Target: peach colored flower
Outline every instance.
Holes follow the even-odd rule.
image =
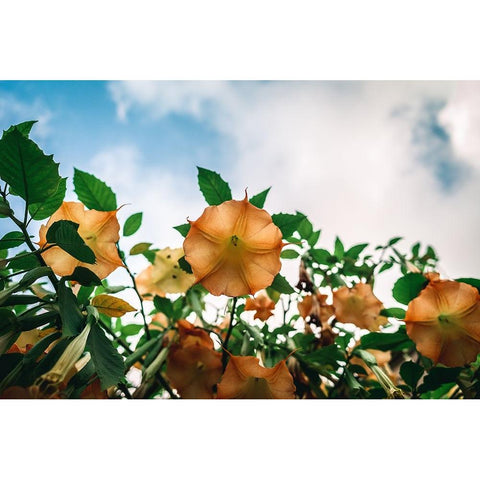
[[[333,306],[326,303],[328,296],[318,293],[313,295],[306,295],[301,302],[297,306],[300,314],[305,320],[309,317],[313,317],[318,320],[319,320],[322,325],[326,324],[335,311]]]
[[[243,201],[229,200],[219,205],[207,207],[199,219],[190,223],[191,227],[184,241],[185,259],[191,266],[196,282],[200,283],[213,295],[239,296],[253,294],[271,284],[281,268],[280,255],[283,246],[281,230],[273,223],[271,216],[267,212],[252,205],[246,195]]]
[[[431,277],[430,283],[409,303],[405,318],[406,328],[407,333],[415,343],[418,351],[435,362],[451,367],[462,366],[474,361],[480,351],[480,296],[478,290],[474,287],[465,283],[447,280],[440,280],[436,277]]]
[[[63,202],[62,206],[51,216],[46,225],[41,225],[39,234],[40,238],[38,244],[41,248],[46,245],[46,234],[49,227],[58,220],[68,220],[79,224],[78,233],[88,247],[92,249],[96,258],[95,264],[82,263],[56,245],[41,254],[45,262],[59,276],[71,275],[78,265],[89,269],[101,279],[105,278],[118,267],[123,265],[118,253],[116,245],[119,239],[119,224],[116,216],[117,210],[107,212],[92,210],[86,210],[83,204],[79,202]]]
[[[22,332],[10,349],[7,353],[21,353],[23,354],[30,350],[38,341],[52,333],[58,331],[54,328],[42,329],[44,330],[36,329]],[[50,351],[53,347],[58,341],[57,340],[47,347],[46,352]]]
[[[156,252],[155,256],[154,263],[150,265],[136,277],[137,288],[142,296],[155,295],[164,297],[168,293],[184,293],[195,283],[195,279],[193,275],[188,273],[181,269],[178,263],[179,259],[185,255],[182,248],[173,249],[169,248],[165,248]]]
[[[261,367],[258,358],[251,356],[235,356],[231,355],[222,379],[217,388],[217,398],[222,399],[291,399],[295,398],[295,387],[293,378],[288,369],[284,359],[271,368]]]
[[[369,284],[359,283],[352,288],[342,287],[333,293],[333,303],[336,318],[339,322],[346,323],[352,323],[358,327],[372,331],[379,330],[380,326],[385,324],[389,321],[386,317],[380,315],[380,311],[384,308],[382,303],[373,293],[372,288]]]
[[[273,311],[275,308],[275,303],[273,302],[265,291],[260,291],[255,298],[248,297],[246,300],[245,309],[247,311],[253,310],[255,313],[254,318],[259,319],[265,321],[273,315]]]
[[[179,335],[179,342],[182,346],[187,347],[194,344],[197,345],[201,345],[207,348],[213,349],[214,345],[213,341],[210,337],[208,332],[201,328],[193,325],[186,320],[182,319],[177,321],[177,327]]]

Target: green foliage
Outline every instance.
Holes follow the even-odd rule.
[[[59,220],[51,225],[47,231],[46,236],[47,244],[56,245],[64,250],[78,260],[82,262],[91,264],[95,263],[95,254],[84,242],[78,233],[78,224],[68,220]]]
[[[154,298],[154,305],[157,311],[162,313],[166,315],[168,319],[173,319],[174,317],[174,312],[173,305],[170,299],[156,295]]]
[[[130,236],[136,233],[140,227],[142,223],[143,213],[139,212],[134,214],[127,218],[124,225],[123,231],[123,235],[126,236]]]
[[[250,203],[255,206],[262,209],[263,208],[268,194],[271,188],[272,187],[270,187],[265,190],[255,195],[249,199]]]
[[[270,284],[270,288],[280,293],[289,294],[294,293],[294,289],[293,288],[288,282],[281,274],[277,274],[274,279],[271,285]]]
[[[110,187],[93,175],[75,168],[73,180],[75,193],[77,194],[78,198],[87,208],[99,211],[112,211],[117,209],[117,205],[116,196]]]
[[[371,332],[361,337],[361,347],[364,349],[373,349],[385,351],[401,351],[406,349],[410,349],[414,347],[413,343],[406,333],[405,329],[403,326],[398,329],[398,331],[393,333],[377,332]]]
[[[273,214],[272,219],[273,223],[280,229],[284,238],[289,237],[298,229],[305,216],[299,213],[293,214],[280,213],[278,214]]]
[[[58,303],[60,314],[62,321],[62,334],[67,337],[79,335],[85,326],[85,320],[77,303],[77,299],[70,288],[67,287],[64,282],[60,282],[58,286]]]
[[[191,227],[189,223],[185,224],[184,224],[173,227],[176,230],[184,237],[186,237]]]
[[[409,273],[397,280],[393,288],[392,294],[395,300],[402,304],[407,305],[412,299],[416,298],[422,289],[428,284],[428,280],[422,275],[417,273]]]
[[[64,280],[74,281],[82,285],[87,287],[101,285],[101,280],[90,270],[84,267],[79,266],[74,269],[74,271],[71,275],[63,277]]]
[[[197,167],[198,171],[198,185],[206,201],[210,205],[218,205],[224,202],[232,199],[232,195],[231,190],[227,182],[224,181],[218,173],[201,167]]]
[[[418,364],[409,360],[408,362],[403,363],[400,369],[400,374],[402,378],[408,386],[409,385],[413,389],[415,389],[420,379],[424,373],[424,368]]]
[[[181,269],[186,272],[192,274],[193,272],[189,263],[186,261],[185,256],[182,256],[178,261],[178,263]]]
[[[12,193],[24,199],[29,205],[44,202],[57,191],[61,178],[58,173],[58,164],[54,162],[52,155],[46,156],[35,143],[23,135],[16,127],[9,131],[5,131],[0,141],[0,178],[8,184]]]
[[[54,212],[58,210],[62,204],[65,197],[66,191],[66,178],[61,178],[57,189],[55,193],[42,202],[37,203],[33,203],[29,205],[29,212],[33,220],[42,220],[51,216]]]

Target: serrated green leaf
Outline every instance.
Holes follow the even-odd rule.
[[[289,294],[294,293],[295,290],[281,274],[277,274],[274,279],[270,287],[280,293]]]
[[[124,225],[123,232],[123,236],[130,236],[137,232],[140,227],[142,223],[143,214],[144,213],[140,212],[134,214],[127,218]]]
[[[249,199],[250,203],[258,208],[259,208],[263,209],[266,198],[271,188],[272,187],[270,187],[265,190],[255,195]]]
[[[417,273],[407,273],[406,275],[397,280],[393,287],[392,294],[395,300],[402,304],[407,305],[413,299],[418,296],[422,289],[428,284],[428,280],[421,274]]]
[[[99,211],[111,211],[116,210],[117,206],[116,196],[110,187],[93,175],[75,168],[73,177],[74,189],[79,199],[87,208]]]
[[[49,217],[59,209],[62,204],[65,197],[66,191],[66,178],[61,178],[56,192],[48,198],[43,202],[31,204],[29,206],[29,212],[33,220],[42,220]]]
[[[87,341],[87,347],[90,352],[95,369],[100,380],[102,391],[118,383],[124,378],[124,362],[123,357],[119,354],[105,334],[103,330],[95,323],[91,328]]]
[[[78,233],[78,224],[68,220],[60,220],[53,223],[48,229],[46,235],[47,244],[55,244],[78,260],[82,262],[91,264],[95,263],[95,255],[91,248],[86,245]]]
[[[273,223],[280,229],[284,238],[291,236],[297,229],[305,217],[303,214],[292,214],[280,213],[278,214],[273,214],[272,219]]]
[[[205,199],[209,205],[218,205],[224,202],[232,199],[231,190],[227,182],[224,181],[218,173],[201,167],[197,167],[198,171],[198,183],[200,190],[204,196]]]
[[[17,129],[20,133],[26,137],[28,137],[34,124],[37,123],[37,119],[32,121],[26,121],[19,124],[10,126],[6,131],[7,132],[11,132],[15,129]]]
[[[191,227],[189,223],[185,224],[184,224],[173,227],[176,230],[184,237],[186,237]]]
[[[53,155],[45,155],[42,151],[34,142],[23,135],[18,129],[14,129],[4,133],[0,143],[0,176],[10,187],[12,193],[21,197],[29,204],[42,202],[56,193],[61,178],[58,173],[58,164],[53,161]]]

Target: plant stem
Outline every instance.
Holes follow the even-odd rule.
[[[234,319],[238,297],[233,297],[233,301],[232,308],[230,314],[230,321],[228,329],[227,334],[223,343],[223,352],[222,359],[223,369],[225,370],[226,365],[228,356],[228,352],[227,350],[230,337],[233,330],[234,323],[235,317]]]

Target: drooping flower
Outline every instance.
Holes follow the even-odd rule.
[[[209,206],[196,221],[190,221],[191,226],[183,245],[186,260],[191,266],[196,282],[201,283],[212,295],[242,296],[255,293],[271,284],[281,268],[280,253],[283,246],[281,230],[273,223],[271,216],[267,212],[252,205],[246,195],[243,201],[229,200],[217,206]]]
[[[156,295],[164,297],[168,293],[184,293],[195,283],[195,279],[193,275],[186,272],[179,267],[178,260],[185,255],[182,248],[173,249],[169,248],[165,248],[156,252],[155,255],[154,263],[150,265],[136,277],[136,282],[139,293],[143,296]]]
[[[230,356],[226,369],[221,381],[217,387],[217,397],[220,399],[291,399],[295,398],[295,387],[293,378],[288,369],[284,359],[271,368],[262,367],[259,362],[258,358],[251,356]]]
[[[333,292],[333,303],[336,318],[339,322],[346,323],[351,323],[361,328],[373,331],[379,330],[380,326],[388,323],[388,318],[380,315],[380,312],[383,308],[383,303],[374,295],[370,284],[358,283],[352,289],[344,286]]]
[[[249,297],[246,299],[245,310],[255,311],[254,319],[259,319],[265,321],[273,315],[273,311],[275,308],[275,304],[265,291],[261,291],[253,298]]]
[[[48,335],[57,331],[55,328],[42,329],[44,330],[36,329],[22,332],[10,349],[8,353],[13,353],[15,352],[24,354],[28,351],[40,340]],[[46,352],[48,352],[58,342],[56,341],[47,347]]]
[[[93,272],[101,279],[105,278],[118,267],[123,265],[117,250],[116,244],[119,240],[119,231],[120,227],[116,216],[117,210],[107,212],[92,210],[86,210],[83,204],[79,202],[63,202],[62,206],[51,216],[46,225],[42,225],[40,228],[38,245],[42,248],[46,245],[46,233],[52,224],[60,220],[68,220],[78,224],[78,233],[88,247],[92,249],[96,258],[95,265],[81,262],[56,245],[41,254],[48,266],[59,276],[71,275],[77,266],[85,267]]]
[[[475,360],[480,350],[480,296],[478,290],[474,287],[465,283],[448,280],[440,280],[438,276],[431,275],[429,284],[409,303],[405,318],[406,332],[415,343],[418,351],[436,363],[440,363],[449,367],[463,366]]]
[[[335,310],[333,306],[326,303],[328,296],[318,293],[311,295],[306,295],[301,302],[299,302],[297,306],[300,314],[305,320],[309,317],[318,320],[323,326],[327,323],[330,317],[334,314]]]

